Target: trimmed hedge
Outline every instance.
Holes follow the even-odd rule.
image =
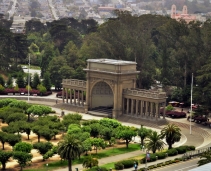
[[[173,148],[168,150],[165,152],[169,155],[167,156],[174,156],[178,154],[178,151],[175,149]]]
[[[175,148],[178,152],[178,154],[183,154],[187,152],[188,147],[186,146],[182,146]]]
[[[157,159],[162,159],[166,158],[166,153],[160,152],[159,153],[155,153],[155,155],[159,158]]]
[[[104,167],[95,166],[91,168],[86,170],[87,171],[100,171],[98,170],[103,171],[108,171],[108,169]]]
[[[129,160],[123,160],[118,162],[114,164],[116,170],[121,170],[125,168],[130,168],[134,166],[134,163],[135,161],[137,165],[138,164],[138,160],[131,159]]]
[[[123,170],[124,169],[124,165],[120,162],[118,162],[114,164],[115,171],[116,170]]]

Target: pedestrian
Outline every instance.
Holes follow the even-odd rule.
[[[135,171],[136,171],[138,167],[136,162],[134,162],[134,167]]]
[[[57,105],[58,101],[56,98],[56,103]]]

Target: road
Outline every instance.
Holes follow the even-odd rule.
[[[174,164],[168,165],[168,166],[155,169],[152,170],[154,171],[187,171],[191,169],[196,168],[198,166],[197,163],[199,159],[200,158],[196,158],[188,161],[182,162],[181,162]]]
[[[12,9],[8,11],[9,15],[9,21],[14,14],[16,9],[17,0],[13,0],[13,4],[11,8]]]
[[[42,70],[30,69],[29,69],[29,73],[33,76],[36,72],[40,77],[41,71]],[[28,73],[28,69],[23,69],[24,73]]]
[[[55,20],[58,20],[59,18],[56,13],[55,7],[54,6],[52,2],[52,0],[48,0],[49,8],[50,6],[51,10],[53,16]]]

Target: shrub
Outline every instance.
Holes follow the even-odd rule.
[[[181,146],[176,148],[175,148],[178,152],[178,154],[182,154],[186,153],[187,149],[187,147],[185,146]]]
[[[167,156],[174,156],[178,154],[178,153],[177,149],[170,149],[165,152],[169,155]]]
[[[120,162],[118,162],[114,164],[114,168],[117,170],[123,170],[124,169],[124,165]]]
[[[189,146],[190,151],[191,151],[195,150],[195,146]]]
[[[3,92],[5,89],[0,83],[0,92]]]
[[[166,161],[165,164],[168,165],[171,163],[168,161]]]
[[[176,158],[173,160],[177,160],[182,161],[182,158]]]
[[[166,108],[166,111],[172,111],[174,108],[170,103]]]
[[[160,152],[159,153],[155,153],[155,155],[159,158],[157,159],[162,159],[166,158],[166,153]]]
[[[154,169],[154,165],[152,165],[147,168],[149,169]]]
[[[143,168],[139,168],[141,169],[138,169],[138,171],[145,171],[147,169]]]
[[[98,170],[103,171],[108,171],[108,169],[104,167],[95,166],[91,168],[86,170],[87,171],[100,171]]]
[[[182,146],[180,147],[185,147],[187,151],[190,151],[195,150],[195,146],[190,146],[186,145],[188,146]]]
[[[162,165],[162,163],[158,163],[157,166],[157,167],[161,167]]]
[[[122,163],[124,166],[124,168],[129,168],[133,167],[135,161],[138,165],[138,161],[136,160],[124,160],[119,162]]]

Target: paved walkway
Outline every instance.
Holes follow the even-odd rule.
[[[197,147],[198,148],[205,146],[211,146],[210,143],[211,133],[211,129],[208,130],[204,129],[200,126],[194,123],[192,123],[192,134],[190,134],[189,127],[190,129],[189,122],[185,119],[179,119],[175,120],[171,119],[168,119],[169,122],[175,124],[179,126],[182,132],[182,137],[180,142],[176,144],[175,145],[175,146],[186,145],[193,145]],[[130,152],[130,153],[113,156],[100,159],[99,160],[99,165],[102,165],[108,163],[115,162],[144,154],[145,152],[138,150],[139,151]],[[56,113],[60,114],[61,113],[61,109],[56,107],[60,105],[53,102],[41,101],[29,101],[30,103],[47,105],[52,107],[52,109],[56,111]],[[161,160],[156,160],[158,161],[148,163],[148,166],[152,165],[156,163],[164,162],[181,156],[182,155],[176,155],[178,156],[169,157],[165,159]],[[84,120],[96,119],[100,119],[103,117],[98,117],[82,113],[80,113],[83,117]],[[140,124],[129,123],[127,122],[122,122],[123,126],[124,125],[132,126],[140,128]],[[150,129],[152,129],[158,131],[163,128],[156,125],[153,129],[153,124],[149,124]],[[73,165],[73,168],[77,168],[80,170],[84,169],[83,168],[81,164],[76,164],[78,165]],[[58,169],[55,171],[66,171],[69,169],[65,168],[60,168],[62,169]],[[64,110],[66,114],[70,113],[74,113],[74,112],[66,110]],[[54,93],[50,98],[55,98],[55,102],[56,102],[56,98]],[[131,168],[129,169],[123,169],[126,171],[133,170],[135,169]],[[144,165],[139,165],[139,168],[144,167]],[[145,125],[145,127],[148,127],[147,121]]]

